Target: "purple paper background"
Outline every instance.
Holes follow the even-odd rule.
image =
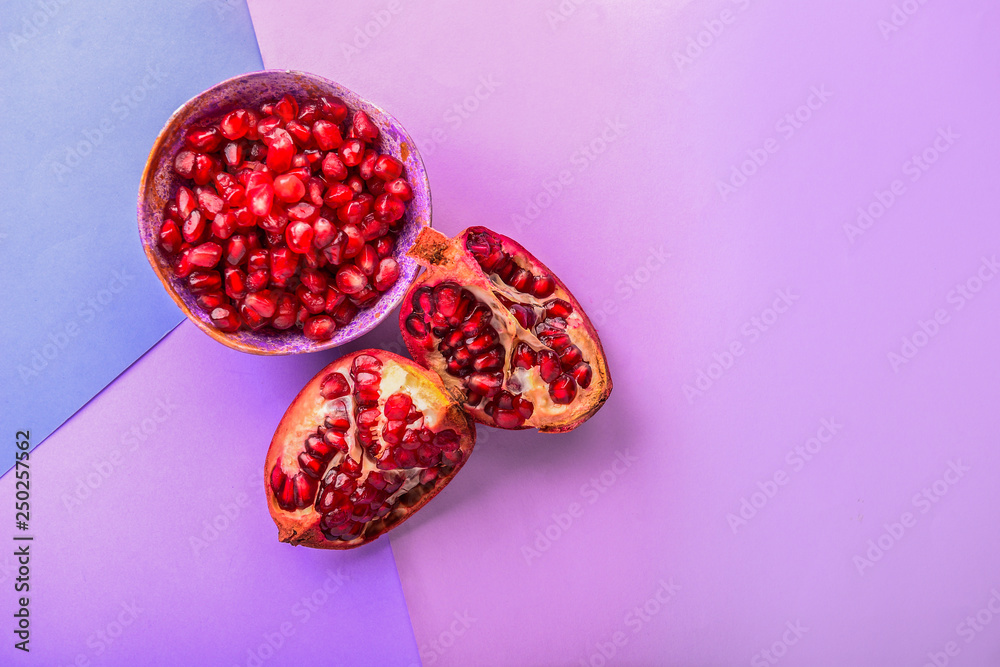
[[[249,3],[265,66],[304,69],[334,79],[391,110],[420,144],[434,194],[435,226],[448,233],[482,223],[518,238],[567,281],[601,330],[617,388],[607,406],[585,427],[561,437],[482,430],[476,454],[451,486],[391,538],[402,590],[385,540],[348,554],[295,549],[277,543],[258,482],[264,449],[282,412],[302,384],[337,353],[264,360],[227,350],[185,322],[33,452],[33,654],[27,658],[5,644],[2,662],[69,664],[80,654],[95,664],[244,664],[285,621],[294,632],[264,664],[295,664],[321,656],[338,664],[422,664],[857,665],[1000,664],[1000,619],[986,606],[998,590],[998,281],[986,281],[970,302],[953,292],[1000,252],[996,116],[999,10],[987,0],[811,3],[718,0],[698,3],[520,2],[509,4],[374,2],[344,6],[299,0]],[[320,587],[332,567],[349,576],[306,624],[291,606]],[[102,655],[86,643],[133,601],[143,610]],[[887,358],[940,312],[948,319],[897,373]],[[958,138],[916,182],[903,165],[949,129]],[[890,209],[852,242],[844,227],[893,186],[901,180]],[[244,493],[247,503],[203,550],[189,542]],[[354,345],[401,349],[392,316]],[[790,136],[779,122],[809,100],[815,89],[829,95]],[[725,198],[717,184],[755,154],[764,164]],[[917,11],[884,37],[878,25],[904,6]],[[730,523],[745,499],[762,506],[734,531]],[[842,425],[828,443],[811,442],[825,418]],[[883,556],[858,572],[871,540],[889,545]],[[126,433],[147,421],[153,432],[133,449]],[[684,394],[702,372],[716,376],[702,395]],[[14,558],[2,556],[0,586],[12,586]],[[191,4],[205,14],[233,6],[226,0]],[[178,406],[164,422],[156,422],[158,399]],[[13,498],[13,476],[0,480],[0,498]],[[0,520],[12,525],[12,503],[1,503]],[[91,495],[67,507],[82,482]],[[794,449],[814,445],[820,449],[807,461]],[[698,38],[689,63],[674,60]]]
[[[915,12],[884,38],[878,21],[892,19],[894,2],[667,2],[370,3],[346,7],[304,1],[250,4],[265,65],[313,70],[379,99],[421,140],[435,198],[435,226],[449,232],[480,223],[517,237],[564,278],[600,325],[617,388],[595,420],[568,436],[492,432],[448,491],[390,538],[425,664],[590,664],[685,665],[770,664],[760,650],[788,665],[922,665],[936,652],[954,665],[1000,664],[1000,619],[967,636],[958,625],[986,606],[999,583],[998,559],[997,316],[1000,281],[989,282],[961,310],[948,293],[1000,250],[998,229],[997,6],[983,0],[905,5]],[[843,227],[897,178],[906,188],[884,215],[851,243]],[[912,360],[894,372],[887,356],[941,308],[949,319]],[[914,519],[881,559],[859,573],[854,559],[908,510]],[[902,165],[950,127],[959,137],[915,183]],[[765,144],[773,153],[743,186],[723,200],[716,183]],[[690,403],[683,390],[736,340],[744,352]],[[925,514],[912,498],[944,476],[950,461],[968,469],[944,494]],[[785,458],[816,435],[824,418],[843,425],[810,461]],[[726,519],[760,487],[775,493],[735,534]],[[593,161],[576,151],[600,136],[610,118],[626,126]],[[814,88],[829,98],[814,97],[794,134],[775,124],[809,100]],[[566,169],[573,183],[547,201],[544,187]],[[524,554],[545,530],[556,536],[537,559]],[[573,502],[581,514],[565,531],[554,526]],[[768,314],[778,290],[790,290],[791,307]],[[688,64],[673,58],[711,29]],[[478,91],[467,118],[447,109]],[[543,208],[530,225],[518,220],[532,199]],[[661,581],[677,587],[668,602],[654,601]],[[636,460],[616,474],[612,471],[618,451]],[[647,617],[631,611],[651,599]],[[500,83],[489,94],[480,77]],[[549,23],[562,6],[567,20]],[[316,28],[304,33],[301,14]]]

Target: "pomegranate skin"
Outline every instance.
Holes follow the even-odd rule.
[[[422,230],[408,254],[426,269],[405,294],[400,313],[400,327],[409,352],[419,364],[435,371],[476,422],[507,429],[536,428],[539,432],[558,433],[573,430],[595,414],[609,398],[613,385],[604,350],[597,332],[578,301],[556,274],[515,241],[481,226],[472,226],[451,239],[432,229]],[[446,324],[438,306],[441,299],[447,304],[443,312],[451,317]],[[489,307],[489,316],[478,318],[473,311]],[[485,328],[476,326],[482,318],[489,322]]]
[[[475,428],[464,411],[449,395],[438,377],[405,358],[382,350],[368,349],[348,354],[328,365],[303,387],[282,418],[271,441],[264,467],[264,487],[269,511],[278,529],[278,540],[295,546],[342,550],[354,548],[369,543],[400,524],[425,505],[445,487],[465,463],[475,444]],[[398,466],[390,459],[387,467],[367,453],[358,436],[361,407],[359,379],[364,373],[376,373],[380,389],[378,433],[388,423],[385,404],[398,405],[401,393],[410,396],[413,411],[419,409],[422,417],[414,424],[439,435],[449,433],[453,436],[448,453],[439,452],[442,461],[436,465]],[[361,469],[356,475],[359,491],[377,475],[387,478],[403,478],[397,494],[381,504],[392,507],[385,515],[368,521],[358,535],[335,539],[323,529],[325,515],[320,511],[326,482],[342,477],[348,463]],[[336,421],[336,404],[340,402],[347,404],[350,425],[343,433],[350,449],[321,463],[324,473],[313,483],[304,471],[303,461],[309,462],[310,443],[316,443],[316,425]],[[317,487],[303,507],[284,506],[273,484],[276,465],[291,480],[293,475]],[[390,445],[379,436],[380,454],[402,451],[402,444]],[[375,370],[361,369],[360,363],[374,358],[382,364]],[[434,479],[423,481],[429,474]]]

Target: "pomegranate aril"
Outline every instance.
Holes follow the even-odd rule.
[[[166,219],[161,227],[159,237],[161,247],[167,252],[172,254],[178,251],[184,240],[177,222],[171,219]]]
[[[246,282],[248,292],[256,292],[264,289],[270,281],[270,275],[267,269],[265,268],[248,273]]]
[[[338,232],[337,228],[327,219],[323,217],[319,217],[313,224],[314,236],[313,243],[316,248],[322,249],[330,245],[335,239]]]
[[[358,173],[363,180],[368,181],[373,178],[374,174],[375,163],[379,156],[377,152],[371,148],[365,151],[362,161],[358,166]]]
[[[563,368],[567,370],[574,368],[579,363],[583,361],[582,351],[575,345],[571,344],[563,349],[559,354],[560,361]]]
[[[211,152],[217,149],[222,142],[223,138],[219,131],[215,128],[197,128],[189,131],[185,137],[185,145],[190,148],[203,153]]]
[[[348,265],[341,268],[338,272],[336,278],[338,289],[346,294],[351,295],[359,293],[367,284],[367,280],[364,274],[358,267],[352,265]]]
[[[224,116],[219,125],[219,130],[223,136],[231,140],[236,140],[245,136],[250,129],[249,114],[245,109],[239,109]]]
[[[379,132],[378,127],[373,123],[368,115],[362,109],[355,112],[352,125],[358,137],[367,142],[371,142],[378,138]]]
[[[205,235],[207,227],[205,218],[199,210],[194,210],[185,220],[181,229],[183,238],[186,242],[194,244],[200,242]]]
[[[344,141],[337,124],[324,119],[320,119],[315,122],[312,127],[312,134],[315,139],[317,146],[324,151],[330,151],[339,148]]]
[[[545,304],[545,312],[546,318],[557,318],[566,319],[572,312],[572,306],[566,300],[556,298],[550,301]]]
[[[405,327],[410,334],[418,338],[423,338],[427,335],[428,331],[426,324],[420,316],[416,314],[412,314],[405,320]]]
[[[533,279],[531,273],[521,267],[514,272],[509,281],[509,285],[521,292],[531,293],[531,290],[533,286]]]
[[[295,325],[297,302],[293,295],[285,293],[280,296],[276,308],[275,314],[271,321],[271,326],[279,330],[286,330]]]
[[[403,169],[403,164],[395,158],[389,155],[382,155],[377,157],[374,165],[373,174],[384,181],[391,181],[400,177]]]
[[[266,159],[266,163],[269,169],[279,173],[288,170],[291,166],[291,162],[295,152],[295,146],[291,136],[285,129],[277,128],[270,133]]]
[[[521,304],[514,304],[510,309],[511,313],[521,326],[526,329],[530,329],[534,325],[536,318],[534,309],[528,306]]]
[[[302,148],[307,148],[313,144],[313,138],[310,129],[300,122],[296,120],[292,120],[286,124],[285,129],[291,136],[296,145]]]
[[[338,398],[347,395],[350,391],[350,387],[344,375],[340,373],[333,372],[326,377],[321,385],[320,392],[323,397],[328,400]]]
[[[299,255],[295,254],[290,248],[278,248],[274,249],[271,253],[270,258],[270,269],[272,280],[279,284],[285,284],[295,273],[298,267]]]
[[[243,162],[243,146],[239,143],[234,141],[226,144],[223,150],[223,156],[227,165],[231,167],[237,167]]]
[[[539,351],[537,355],[540,373],[542,380],[547,383],[551,382],[557,378],[561,373],[561,365],[558,357],[554,351],[548,349]]]
[[[349,139],[342,144],[338,152],[340,159],[346,167],[353,167],[359,165],[363,159],[364,151],[364,143],[358,139]]]
[[[214,242],[206,242],[192,248],[188,256],[188,260],[192,265],[205,268],[211,268],[217,265],[221,259],[222,255],[222,249],[220,245]]]
[[[331,286],[327,288],[325,295],[325,303],[324,308],[328,314],[333,314],[340,304],[344,302],[346,298],[346,296],[334,287]]]
[[[343,248],[343,257],[348,259],[357,256],[360,252],[364,245],[365,241],[358,226],[352,223],[348,223],[343,226],[341,230],[346,235],[346,241]]]
[[[195,162],[197,154],[193,151],[187,150],[182,150],[175,156],[174,163],[174,169],[177,174],[184,178],[192,178],[195,170]]]
[[[387,419],[394,420],[404,420],[412,407],[412,400],[409,395],[402,393],[397,393],[387,397],[384,407],[384,413]]]
[[[232,267],[227,267],[224,269],[225,277],[225,294],[232,299],[237,301],[243,298],[248,294],[247,285],[246,274],[238,268]]]
[[[387,182],[384,187],[384,193],[392,194],[403,202],[409,201],[413,198],[412,188],[406,180],[398,177],[397,179]]]
[[[324,295],[316,294],[310,291],[303,283],[295,291],[295,296],[299,301],[313,316],[324,312],[325,308],[325,299]]]
[[[314,237],[314,232],[313,227],[307,222],[297,221],[286,226],[285,235],[285,239],[290,249],[298,253],[304,253],[311,249]]]
[[[577,389],[575,380],[571,375],[564,374],[557,377],[549,386],[549,393],[553,401],[558,404],[567,404],[572,403],[576,396]]]
[[[589,388],[592,378],[592,370],[590,365],[585,362],[581,362],[574,366],[570,373],[580,387],[584,389]]]
[[[303,329],[303,335],[307,338],[318,341],[325,340],[332,338],[336,328],[334,320],[328,315],[317,315],[306,320]]]
[[[332,97],[320,97],[320,112],[326,118],[337,124],[342,122],[347,118],[348,112],[348,108],[339,97],[330,96]]]
[[[466,380],[466,385],[470,391],[480,395],[489,397],[499,391],[503,377],[501,373],[472,373]]]
[[[213,160],[209,156],[202,154],[197,154],[195,158],[194,167],[192,178],[197,185],[207,185],[211,179],[214,164]]]
[[[399,198],[392,194],[383,192],[376,200],[374,209],[377,217],[382,220],[392,223],[402,218],[405,213],[405,205]]]
[[[338,326],[346,326],[356,315],[358,311],[357,306],[350,301],[345,299],[334,311],[330,313],[334,320]]]
[[[290,174],[284,174],[275,178],[273,183],[274,195],[283,202],[290,203],[298,202],[305,195],[306,189],[304,184],[297,176]]]
[[[368,277],[373,276],[377,267],[379,259],[375,250],[371,245],[365,244],[359,254],[354,261],[355,265]]]
[[[475,358],[473,365],[474,369],[481,372],[494,371],[503,368],[504,356],[503,348],[498,346]]]
[[[329,179],[333,181],[342,181],[348,177],[348,169],[337,153],[330,152],[325,155],[321,164],[321,169],[324,175]]]
[[[524,419],[519,413],[512,409],[496,409],[493,414],[493,419],[498,427],[508,429],[517,428],[523,424]]]
[[[302,471],[307,475],[315,479],[319,479],[321,477],[324,465],[323,461],[314,457],[304,451],[299,455],[297,460]]]
[[[210,311],[210,318],[213,325],[220,330],[229,333],[234,332],[240,329],[241,325],[240,319],[235,310],[230,305],[220,305]]]
[[[395,246],[395,240],[390,236],[382,236],[376,240],[375,245],[379,257],[386,258],[391,255]]]
[[[298,102],[289,94],[285,94],[278,102],[274,104],[274,114],[286,122],[293,120],[298,114]]]

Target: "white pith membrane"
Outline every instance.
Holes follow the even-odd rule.
[[[539,298],[505,283],[496,272],[487,273],[466,246],[466,238],[478,228],[473,228],[451,240],[432,229],[424,230],[412,254],[429,266],[421,282],[412,289],[404,304],[403,321],[412,314],[420,315],[422,310],[417,302],[421,287],[433,288],[445,284],[458,284],[457,272],[463,273],[460,287],[493,312],[489,323],[497,333],[500,345],[504,350],[501,388],[483,399],[469,392],[466,378],[455,374],[448,367],[449,352],[442,352],[440,345],[454,327],[444,337],[436,336],[427,318],[428,333],[423,339],[407,331],[418,343],[419,349],[410,348],[413,356],[439,374],[449,389],[477,419],[491,425],[498,425],[484,407],[504,390],[533,404],[531,415],[514,428],[534,427],[544,431],[568,430],[590,416],[602,405],[610,390],[610,380],[603,352],[596,334],[579,304],[556,276],[521,247],[498,234],[483,230],[499,243],[512,263],[536,277],[547,277],[553,281],[554,288],[551,294]],[[549,349],[558,356],[559,352],[543,342],[536,333],[548,325],[559,327],[564,323],[565,332],[581,353],[582,361],[591,367],[590,383],[585,387],[575,382],[575,397],[569,403],[557,403],[550,392],[550,384],[543,380],[539,364],[528,368],[514,368],[517,343],[525,343],[536,353]],[[571,312],[564,318],[545,319],[546,305],[560,299],[571,307]],[[510,311],[515,304],[532,309],[535,319],[530,328],[523,327]],[[570,374],[570,368],[561,367],[560,374]],[[466,319],[474,308],[466,309]],[[473,338],[463,341],[467,345]]]
[[[373,355],[359,352],[329,366],[305,388],[283,419],[271,447],[279,446],[274,462],[265,468],[269,503],[283,541],[321,546],[355,546],[371,540],[407,516],[413,508],[446,484],[468,456],[473,443],[466,418],[441,388],[418,372],[392,360],[386,360],[386,353],[380,352],[382,367],[372,371],[379,375],[377,408],[379,415],[374,427],[375,455],[392,454],[403,444],[389,444],[381,437],[386,424],[385,405],[388,398],[399,393],[409,396],[412,401],[411,414],[415,411],[423,414],[407,421],[405,429],[417,432],[427,429],[435,434],[450,430],[456,433],[460,445],[447,454],[440,451],[436,461],[426,466],[420,463],[396,468],[391,459],[383,469],[360,442],[357,418],[360,408],[355,397],[358,385],[352,374],[352,365],[357,358]],[[353,503],[373,475],[380,475],[389,482],[376,492],[371,508],[389,508],[364,522],[348,521],[363,526],[346,534],[330,531],[320,510],[322,497],[335,482],[348,458],[361,464],[355,487],[348,496]],[[299,507],[281,503],[271,481],[276,464],[288,478],[288,485],[296,475],[305,475],[299,456],[307,452],[306,441],[329,431],[342,432],[334,422],[345,415],[350,423],[344,434],[348,449],[347,454],[336,449],[323,467],[308,504]],[[349,394],[325,400],[321,393],[322,381],[339,372],[349,385]],[[315,544],[324,539],[332,544]],[[421,482],[421,476],[434,478]]]

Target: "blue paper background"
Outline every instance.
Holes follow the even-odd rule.
[[[13,461],[14,430],[30,428],[32,445],[37,445],[183,319],[149,268],[138,238],[135,205],[139,181],[152,142],[170,114],[188,99],[225,78],[263,68],[251,21],[244,0],[154,3],[38,0],[0,4],[0,106],[4,113],[0,144],[0,284],[4,285],[0,329],[2,404],[5,461]]]

